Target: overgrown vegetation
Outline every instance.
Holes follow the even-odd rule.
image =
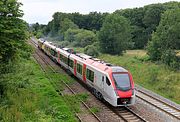
[[[16,68],[15,72],[6,74],[2,77],[4,82],[8,82],[8,88],[5,96],[0,98],[0,121],[39,121],[77,121],[74,114],[69,107],[64,98],[64,97],[58,95],[58,94],[46,76],[35,62],[35,61],[31,59],[29,60],[24,60],[21,64],[17,65],[16,64]],[[58,83],[57,87],[63,89],[62,83],[57,82],[63,79],[65,82],[72,82],[72,78],[70,81],[69,79],[66,75],[56,74],[49,74],[52,79],[52,81],[51,82]]]
[[[25,58],[29,58],[31,52],[31,48],[27,45],[25,40],[26,40],[28,35],[27,30],[27,24],[22,20],[20,18],[23,14],[21,10],[19,10],[19,7],[22,5],[15,0],[1,0],[0,3],[0,95],[1,97],[5,95],[7,90],[9,86],[8,82],[3,79],[5,74],[13,73],[15,70],[15,64],[19,62],[20,60],[21,62],[20,57]]]

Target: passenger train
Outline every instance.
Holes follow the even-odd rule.
[[[60,48],[54,45],[50,42],[41,40],[38,40],[38,47],[52,59],[57,63],[64,67],[66,69],[70,71],[73,75],[79,79],[85,84],[91,88],[94,95],[100,99],[103,99],[109,103],[113,106],[125,106],[134,105],[135,103],[135,91],[133,79],[131,73],[122,67],[112,65],[103,61],[81,53],[74,53],[72,49],[66,48]]]

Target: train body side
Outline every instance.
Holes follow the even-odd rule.
[[[131,75],[128,71],[121,67],[116,67],[118,66],[111,67],[104,64],[91,59],[92,58],[82,58],[82,57],[75,54],[70,53],[65,50],[60,48],[56,48],[56,47],[47,42],[42,43],[44,44],[38,43],[38,44],[41,49],[56,62],[63,66],[63,67],[67,69],[79,79],[84,83],[88,85],[96,96],[101,99],[103,98],[104,99],[109,103],[114,106],[116,106],[133,105],[135,102],[135,98],[134,83]],[[114,78],[114,74],[116,76],[127,76],[129,79],[130,86],[128,90],[126,90],[118,89],[116,84],[117,84]]]

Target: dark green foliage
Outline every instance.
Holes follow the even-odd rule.
[[[88,54],[88,55],[96,57],[99,56],[100,52],[99,51],[99,42],[96,42],[91,45],[86,46],[84,49],[84,53]]]
[[[161,19],[161,15],[165,10],[165,8],[163,4],[154,4],[146,6],[144,8],[144,13],[145,11],[144,15],[143,22],[145,26],[147,33],[151,35],[151,34],[156,28],[158,26]]]
[[[108,13],[104,13],[90,12],[89,14],[85,15],[78,13],[66,13],[56,12],[53,16],[53,20],[49,22],[47,26],[44,31],[44,32],[46,35],[50,34],[52,36],[57,36],[58,34],[58,32],[65,32],[68,28],[67,28],[68,26],[72,26],[70,28],[73,28],[77,26],[82,29],[93,30],[100,30],[100,29],[102,26],[104,20],[107,14]],[[63,26],[67,26],[65,27]],[[67,20],[64,20],[65,19]]]
[[[133,37],[132,36],[132,41],[134,44],[134,49],[142,49],[147,46],[148,41],[151,40],[152,36],[151,36],[154,31],[155,33],[157,26],[158,26],[161,19],[161,16],[166,10],[171,9],[180,8],[180,3],[178,2],[167,2],[169,3],[159,4],[154,4],[148,5],[144,7],[131,9],[118,10],[114,13],[117,13],[118,15],[126,17],[131,22],[131,26],[133,27],[132,33]]]
[[[78,26],[71,21],[70,19],[66,18],[64,19],[62,19],[64,20],[60,22],[61,27],[59,31],[59,33],[63,33],[62,34],[68,30],[69,29],[78,29]]]
[[[82,30],[80,29],[69,29],[65,32],[64,39],[64,40],[70,42],[74,42],[75,40],[75,35],[79,33],[81,33]]]
[[[91,44],[96,41],[97,41],[97,37],[96,36],[92,31],[84,30],[82,32],[75,35],[75,41],[76,41],[78,45],[75,46],[82,47],[86,47],[86,46]]]
[[[91,31],[86,30],[82,29],[68,29],[65,33],[65,40],[71,42],[72,42],[72,46],[77,47],[86,47],[88,45],[92,44],[92,43],[97,41],[97,38],[95,34]]]
[[[175,51],[170,49],[166,50],[165,50],[162,55],[161,58],[162,62],[167,65],[175,69],[176,69],[180,70],[180,57],[177,57]]]
[[[41,24],[37,23],[34,24],[30,25],[29,26],[29,30],[31,34],[32,32],[32,35],[37,36],[35,37],[40,38],[44,36],[43,31],[45,34],[46,25]]]
[[[134,42],[134,48],[137,49],[143,49],[146,45],[148,41],[151,37],[152,32],[155,31],[155,30],[159,23],[161,15],[161,13],[165,11],[165,6],[164,8],[163,4],[151,4],[153,5],[149,5],[142,8],[127,9],[123,10],[119,10],[114,13],[116,13],[121,16],[123,16],[129,19],[133,28],[132,33],[133,37],[132,38],[132,42]]]
[[[177,61],[175,51],[172,50],[179,49],[180,49],[180,34],[179,36],[180,28],[180,9],[173,9],[171,10],[167,10],[163,15],[160,23],[158,27],[157,26],[157,30],[152,36],[152,41],[149,42],[148,47],[148,53],[151,59],[154,60],[164,60],[162,61],[169,65],[171,64],[171,62]],[[168,59],[171,58],[173,59]]]
[[[0,40],[0,62],[4,62],[13,61],[17,58],[17,54],[19,49],[23,48],[24,43],[25,43],[24,41],[26,38],[27,37],[26,32],[27,28],[26,23],[18,17],[22,17],[23,13],[19,9],[19,8],[21,4],[17,2],[15,1],[17,0],[3,0],[1,1],[0,2]]]
[[[119,16],[116,14],[110,14],[112,15],[108,15],[104,22],[102,27],[99,33],[100,48],[103,53],[116,54],[122,54],[124,50],[128,49],[130,44],[131,44],[131,29],[130,25],[128,21],[125,17],[121,16]]]
[[[0,96],[4,95],[8,87],[9,89],[8,81],[7,83],[4,79],[4,75],[14,72],[16,68],[15,66],[19,61],[20,58],[29,58],[31,52],[31,48],[28,47],[25,41],[27,38],[27,24],[22,20],[20,18],[23,14],[21,10],[19,10],[19,7],[22,5],[16,1],[18,0],[1,0],[0,3],[0,85],[1,89],[0,92]]]

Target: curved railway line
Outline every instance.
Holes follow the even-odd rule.
[[[107,109],[110,109],[112,114],[112,115],[117,116],[113,118],[115,118],[119,117],[118,120],[121,121],[127,122],[131,121],[146,122],[146,120],[139,115],[137,114],[127,107],[119,107],[115,108],[109,105],[106,105]],[[35,52],[38,57],[34,57],[40,65],[44,72],[47,74],[46,70],[43,68],[42,64],[40,64],[36,58],[40,58],[44,63],[44,64],[50,68],[53,73],[59,73],[59,71],[56,71],[54,66],[47,61],[43,56],[38,53],[38,51],[40,51],[37,47],[37,42],[36,44],[35,40],[31,39],[31,43],[35,46],[37,50]],[[102,121],[90,108],[86,103],[81,100],[81,102],[86,108],[94,117],[98,122],[102,122]],[[66,87],[70,90],[71,93],[72,91],[72,94],[77,94],[70,86],[63,81],[62,81]],[[78,114],[77,112],[76,115],[80,122],[81,120],[82,122],[82,119]],[[58,91],[60,90],[56,89],[55,84],[52,83],[53,87],[55,88],[57,92],[60,92]],[[59,93],[60,94],[62,95],[62,93]],[[49,79],[51,79],[50,77]]]

